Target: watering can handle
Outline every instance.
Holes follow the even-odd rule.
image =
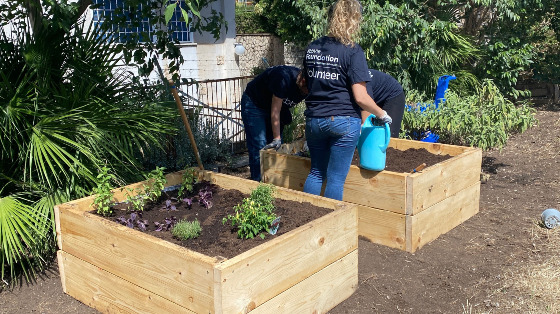
[[[382,148],[383,150],[387,149],[388,146],[390,141],[390,128],[388,123],[385,123],[385,142],[383,147]]]

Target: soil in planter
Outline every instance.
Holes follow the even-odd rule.
[[[421,149],[408,149],[404,151],[389,147],[386,152],[386,166],[384,170],[396,172],[410,172],[423,163],[428,167],[454,157],[450,155],[436,155],[423,148]],[[356,149],[352,162],[352,165],[359,166],[359,155]]]
[[[141,215],[139,219],[148,221],[145,232],[156,237],[185,247],[192,250],[212,257],[219,256],[230,258],[290,231],[331,212],[331,209],[316,206],[310,203],[275,199],[275,215],[281,217],[280,225],[275,236],[265,232],[265,240],[258,236],[253,239],[238,239],[237,230],[232,227],[230,220],[224,225],[221,220],[229,214],[235,215],[234,207],[242,202],[243,198],[250,196],[234,189],[224,189],[215,185],[211,201],[213,205],[209,210],[198,203],[197,197],[194,198],[190,207],[185,203],[176,200],[177,190],[164,193],[158,201],[147,203],[142,212],[135,212]],[[157,228],[154,222],[165,223],[165,219],[171,219],[173,216],[177,220],[199,221],[202,228],[201,234],[198,238],[182,241],[173,237],[170,230],[166,231],[155,231]],[[127,211],[128,204],[121,203],[114,206],[115,216],[105,218],[114,221],[121,215],[128,219],[131,213]],[[177,210],[167,210],[166,200],[172,200],[171,205],[175,206]],[[193,195],[197,195],[201,183],[195,185]],[[135,223],[134,229],[140,230]]]

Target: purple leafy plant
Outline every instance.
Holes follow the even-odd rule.
[[[184,198],[183,197],[182,202],[186,203],[189,208],[192,206],[193,198]]]
[[[154,231],[169,231],[177,222],[177,218],[174,216],[169,217],[171,218],[166,217],[163,222],[154,222],[154,226],[155,225],[157,229]]]
[[[213,205],[212,199],[213,191],[214,191],[216,186],[214,184],[210,184],[206,183],[205,185],[201,187],[198,193],[198,198],[199,204],[203,206],[208,209],[212,207]]]
[[[139,229],[143,231],[145,231],[148,225],[149,225],[148,220],[144,219],[140,219],[142,218],[142,213],[138,212],[131,212],[128,218],[125,216],[121,216],[115,219],[116,221],[117,222],[130,228],[134,228],[135,226]]]
[[[176,206],[172,204],[172,200],[170,199],[169,199],[165,201],[165,208],[164,206],[163,210],[172,211],[177,211],[177,210]]]

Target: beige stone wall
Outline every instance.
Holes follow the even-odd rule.
[[[260,68],[262,69],[268,66],[283,65],[289,65],[301,67],[303,58],[303,49],[294,46],[290,44],[283,44],[280,39],[271,34],[238,34],[236,38],[236,42],[243,44],[246,50],[245,54],[235,57],[239,67],[240,75],[245,76],[254,74],[254,68]],[[266,63],[263,58],[267,61]]]

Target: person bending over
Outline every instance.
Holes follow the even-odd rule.
[[[278,149],[281,144],[281,135],[284,126],[292,123],[292,117],[289,108],[294,106],[303,100],[307,92],[304,78],[299,68],[284,65],[271,67],[267,69],[248,83],[241,100],[241,114],[245,132],[249,157],[250,174],[252,180],[261,181],[260,158],[259,150],[271,148]]]

